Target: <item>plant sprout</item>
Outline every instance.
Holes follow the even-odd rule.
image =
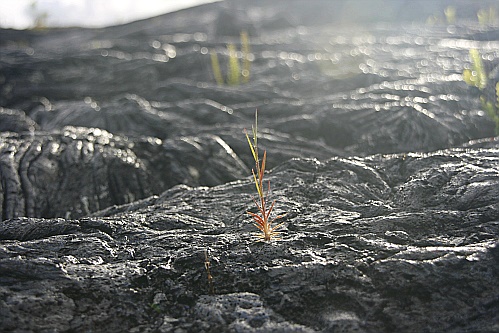
[[[470,58],[472,62],[472,69],[465,69],[463,72],[463,79],[468,85],[473,86],[481,90],[485,89],[487,85],[487,76],[480,53],[477,49],[471,49],[469,52]]]
[[[234,43],[227,44],[228,59],[227,68],[227,77],[225,81],[224,79],[217,54],[213,49],[210,54],[212,71],[217,85],[222,86],[226,84],[230,86],[237,86],[243,83],[249,82],[250,74],[251,60],[249,36],[248,36],[247,32],[243,31],[240,36],[241,44],[241,49],[240,53]],[[238,54],[242,54],[242,69],[241,67]]]
[[[275,204],[275,199],[268,207],[268,200],[270,189],[270,180],[267,184],[267,190],[264,194],[263,179],[265,171],[267,153],[264,151],[263,157],[261,163],[260,162],[258,153],[257,130],[257,110],[255,113],[255,125],[252,129],[253,139],[251,141],[246,130],[245,131],[246,137],[251,150],[251,152],[255,161],[255,169],[252,169],[252,173],[258,196],[258,200],[254,198],[253,199],[258,209],[258,213],[247,212],[255,221],[254,225],[262,232],[256,235],[264,241],[269,241],[279,233],[275,231],[284,224],[282,223],[273,227],[272,224],[275,220],[283,216],[278,216],[272,219],[270,217]]]
[[[484,93],[489,83],[488,81],[489,77],[484,66],[481,55],[478,50],[474,49],[469,50],[472,63],[471,69],[464,69],[463,74],[463,80],[470,86],[478,88],[482,94],[480,97],[482,108],[495,123],[495,131],[498,136],[499,134],[499,82],[496,82],[494,99],[491,100],[491,95]]]

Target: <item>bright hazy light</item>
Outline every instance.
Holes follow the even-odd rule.
[[[73,26],[100,27],[119,24],[150,17],[204,3],[214,2],[219,0],[0,0],[0,27],[5,28],[25,29],[33,27],[37,18],[43,17],[45,26]]]

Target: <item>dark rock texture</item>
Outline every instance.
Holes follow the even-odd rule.
[[[355,332],[429,331],[454,332],[493,332],[498,330],[499,205],[496,199],[499,191],[499,148],[489,149],[459,149],[429,154],[414,154],[360,158],[335,158],[321,162],[313,159],[290,160],[269,173],[278,214],[285,213],[282,240],[261,244],[250,234],[254,230],[245,211],[252,209],[251,194],[254,188],[249,179],[210,188],[175,187],[158,197],[106,210],[80,220],[19,218],[5,221],[0,225],[1,249],[0,259],[2,327],[7,330],[41,330],[56,327],[60,330],[93,331],[208,331],[269,331],[292,332],[330,331]],[[215,295],[211,295],[204,264],[206,250],[208,254]]]
[[[15,132],[19,133],[26,132],[32,132],[38,129],[38,124],[30,118],[26,116],[24,112],[17,110],[13,110],[0,108],[0,132]]]
[[[0,170],[2,181],[2,190],[0,194],[3,204],[0,211],[3,220],[21,216],[38,217],[80,217],[112,205],[130,202],[150,196],[178,184],[199,185],[211,186],[243,177],[245,170],[244,165],[220,137],[206,135],[194,138],[181,137],[176,140],[168,140],[163,143],[160,139],[151,137],[133,138],[118,136],[97,128],[83,128],[65,127],[62,131],[55,133],[16,134],[8,133],[0,133]]]
[[[494,136],[494,123],[480,108],[480,94],[493,94],[493,83],[483,93],[462,83],[462,69],[470,67],[469,48],[478,48],[494,85],[498,77],[497,28],[473,22],[480,4],[488,8],[492,1],[374,1],[285,1],[250,0],[215,3],[120,26],[98,29],[0,30],[0,332],[317,332],[499,332],[499,139]],[[251,170],[254,163],[243,131],[254,123],[255,108],[259,110],[259,148],[268,154],[266,179],[270,180],[278,223],[283,223],[279,240],[258,243],[248,211],[255,211]],[[250,33],[251,61],[250,82],[234,86],[215,84],[209,52],[216,52],[225,76],[229,42],[238,45],[241,28]],[[428,15],[441,15],[450,3],[457,9],[459,21],[454,25],[424,25]]]

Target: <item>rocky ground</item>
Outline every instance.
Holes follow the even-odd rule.
[[[427,15],[443,12],[447,3],[438,1],[424,7],[401,2],[374,16],[367,15],[377,3],[358,1],[358,7],[334,6],[328,1],[318,1],[314,8],[294,0],[289,6],[267,1],[215,3],[117,27],[97,29],[0,30],[0,330],[7,332],[466,332],[499,332],[499,146],[492,121],[481,109],[478,92],[462,81],[461,71],[470,66],[469,48],[479,49],[492,80],[497,79],[497,28],[484,27],[461,15],[459,24],[425,25]],[[252,126],[255,110],[259,109],[259,151],[267,150],[271,200],[276,200],[275,215],[282,224],[280,239],[258,243],[248,211],[254,211],[251,155],[243,130]],[[216,51],[225,75],[228,42],[240,46],[239,32],[245,29],[250,34],[251,74],[249,82],[233,86],[216,84],[209,54]],[[457,9],[478,10],[476,2],[456,1]]]

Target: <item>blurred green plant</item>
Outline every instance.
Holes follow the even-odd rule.
[[[444,19],[441,14],[442,13],[430,15],[427,19],[425,24],[431,26],[444,24],[446,23],[450,25],[452,25],[456,23],[456,14],[457,12],[455,7],[451,6],[447,6],[444,10],[443,13],[445,17]]]
[[[469,53],[472,64],[471,65],[471,69],[464,69],[463,74],[463,79],[468,85],[473,86],[481,90],[487,87],[487,77],[481,56],[477,49],[470,49]]]
[[[437,15],[430,15],[426,20],[426,25],[431,26],[433,26],[439,24],[441,20],[440,19]]]
[[[482,106],[482,108],[486,111],[489,116],[495,123],[495,129],[496,135],[499,135],[499,82],[497,82],[495,86],[495,100],[493,101],[488,100],[483,94],[480,98]]]
[[[482,26],[493,25],[497,23],[497,18],[496,9],[492,6],[487,9],[481,9],[477,12],[477,16],[479,24]]]
[[[226,84],[230,86],[235,86],[249,82],[251,62],[250,58],[251,50],[250,52],[249,36],[244,30],[240,35],[241,45],[241,50],[240,52],[242,60],[242,70],[240,65],[239,54],[237,48],[234,44],[230,43],[227,46],[228,55],[227,68],[227,77],[225,81],[224,79],[216,50],[212,50],[210,54],[212,70],[215,80],[219,86]]]
[[[250,74],[251,63],[250,58],[250,48],[249,37],[247,33],[248,32],[243,31],[241,34],[241,44],[243,60],[243,68],[241,73],[242,77],[242,82],[245,83],[249,82]]]
[[[33,22],[32,29],[37,30],[45,29],[47,26],[48,13],[47,12],[43,12],[38,10],[38,4],[36,0],[31,2],[29,10],[30,14],[33,18]]]
[[[456,18],[456,8],[452,6],[447,6],[444,11],[444,12],[446,19],[447,24],[455,24]]]
[[[240,84],[240,80],[241,74],[240,69],[239,60],[237,56],[237,50],[235,45],[233,44],[228,44],[227,47],[229,58],[228,65],[227,84],[231,86],[239,85]]]
[[[494,98],[490,99],[485,92],[489,79],[483,64],[482,58],[478,50],[472,48],[469,52],[471,61],[471,69],[463,69],[463,80],[470,86],[477,88],[481,92],[480,99],[482,108],[495,123],[495,129],[496,135],[499,135],[499,81],[495,85]]]
[[[210,54],[211,56],[211,61],[212,71],[214,75],[216,81],[219,86],[224,85],[224,81],[220,67],[220,65],[217,54],[215,50],[212,50]]]
[[[437,25],[441,25],[446,23],[452,25],[456,23],[457,13],[457,9],[453,6],[448,6],[443,10],[444,18],[440,13],[431,15],[426,19],[426,24],[432,26]],[[478,10],[477,15],[478,21],[481,26],[495,25],[499,23],[496,7],[491,6],[487,9],[483,8]]]

